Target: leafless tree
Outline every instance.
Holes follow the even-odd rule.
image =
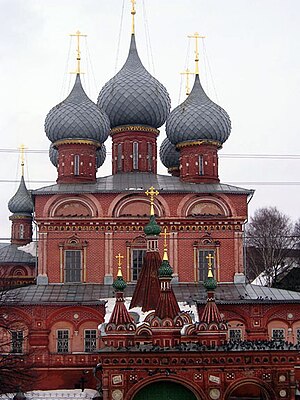
[[[295,246],[294,231],[294,227],[289,217],[281,212],[275,207],[265,207],[257,210],[246,228],[246,244],[248,249],[247,266],[248,271],[247,273],[248,277],[258,276],[262,272],[264,273],[267,286],[276,286],[278,275],[282,273],[284,269],[289,267],[289,251]]]

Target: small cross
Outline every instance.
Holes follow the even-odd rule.
[[[125,257],[123,256],[119,253],[119,254],[115,256],[116,258],[117,260],[118,258],[118,266],[120,267],[122,265],[122,261],[121,260]]]
[[[185,75],[186,75],[186,95],[188,96],[190,94],[189,79],[189,75],[194,75],[194,72],[189,71],[188,67],[185,71],[180,73],[180,74]]]
[[[19,148],[20,152],[21,164],[21,173],[24,178],[24,171],[25,155],[25,149],[27,149],[24,144],[21,144]]]
[[[214,256],[213,255],[209,253],[207,257],[206,255],[206,259],[208,260],[208,267],[211,268],[212,266],[212,261],[214,258]]]
[[[198,39],[200,38],[204,39],[206,37],[204,36],[200,36],[198,32],[195,32],[194,35],[188,35],[189,38],[194,38],[196,42],[195,45],[195,61],[196,65],[195,72],[198,76],[199,73],[199,54],[198,43]]]
[[[144,193],[148,196],[150,196],[150,215],[154,215],[154,199],[159,193],[159,191],[157,190],[152,186]]]
[[[160,235],[162,235],[164,238],[164,248],[167,248],[167,236],[171,234],[167,232],[167,227],[165,227],[163,231]]]
[[[135,22],[134,17],[136,13],[135,7],[136,1],[137,0],[130,0],[132,4],[132,8],[131,12],[132,18],[132,34],[136,33],[135,32]]]
[[[85,37],[88,35],[82,34],[79,30],[74,34],[70,34],[71,37],[77,37],[77,50],[76,48],[77,56],[77,69],[75,73],[78,74],[82,73],[80,67],[81,56],[80,45],[80,37]]]

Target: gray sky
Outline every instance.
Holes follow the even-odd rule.
[[[194,69],[193,57],[194,43],[188,44],[187,35],[196,31],[206,36],[204,48],[200,43],[200,78],[209,96],[229,113],[232,123],[232,134],[220,152],[220,177],[223,182],[257,190],[250,204],[250,217],[257,208],[270,205],[276,206],[295,220],[299,218],[299,185],[286,185],[287,182],[300,182],[299,116],[300,58],[299,44],[300,26],[300,0],[137,0],[136,33],[138,50],[145,67],[165,85],[170,94],[173,108],[185,99],[180,71],[187,67]],[[36,181],[56,181],[56,171],[50,162],[47,154],[50,143],[46,137],[43,126],[47,112],[67,95],[75,76],[67,73],[75,68],[75,42],[70,43],[69,34],[79,30],[89,36],[82,43],[82,69],[87,72],[82,79],[87,93],[94,102],[102,86],[123,65],[128,51],[131,21],[130,0],[0,0],[0,78],[1,86],[0,151],[1,161],[0,180],[19,181],[20,173],[18,154],[3,152],[2,149],[17,149],[23,142],[29,150],[43,150],[47,153],[30,153],[26,157],[25,178],[29,189],[48,185]],[[8,201],[16,191],[18,183],[1,182],[0,200],[1,204],[0,238],[10,237]],[[229,154],[299,155],[296,159],[228,158]],[[109,156],[97,176],[111,174]],[[257,182],[279,182],[284,184],[262,185]],[[158,173],[168,173],[161,164]],[[159,142],[166,136],[162,127]],[[150,37],[150,47],[147,38],[147,31]]]

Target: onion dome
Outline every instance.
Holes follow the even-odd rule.
[[[96,150],[96,167],[99,168],[102,166],[105,160],[106,156],[106,148],[104,144],[100,144],[102,145]],[[58,151],[56,147],[52,144],[51,144],[49,148],[49,157],[52,164],[57,168],[58,164]]]
[[[154,215],[152,215],[151,214],[149,223],[144,227],[144,233],[148,236],[156,236],[160,234],[161,232],[161,228],[157,223]]]
[[[164,258],[158,272],[159,272],[159,277],[162,278],[172,278],[173,271],[167,258],[168,257]]]
[[[202,87],[200,82],[199,75],[196,75],[194,86],[190,94],[185,101],[174,109],[170,114],[166,122],[166,130],[167,136],[172,143],[176,145],[183,142],[204,140],[216,142],[223,144],[229,137],[231,129],[231,124],[230,119],[226,111],[209,99]]]
[[[101,110],[89,99],[84,90],[81,83],[80,75],[77,74],[74,86],[68,97],[63,101],[51,109],[46,118],[45,123],[45,131],[48,138],[53,143],[59,140],[70,139],[76,139],[93,140],[102,143],[107,139],[110,127],[107,115]]]
[[[15,195],[9,200],[8,207],[10,212],[14,214],[23,215],[31,215],[33,212],[33,202],[30,194],[26,187],[24,179],[22,175],[19,187]]]
[[[112,128],[122,125],[146,125],[157,128],[163,125],[170,111],[170,98],[165,87],[152,76],[144,67],[137,52],[134,33],[132,34],[130,47],[128,57],[122,69],[111,79],[104,85],[98,97],[98,106],[106,112],[109,117]]]
[[[113,283],[113,288],[117,291],[124,291],[127,285],[122,275],[121,268],[119,268],[118,271],[117,277]]]
[[[208,276],[206,280],[205,280],[203,284],[206,290],[209,291],[214,291],[216,288],[217,286],[217,282],[214,278],[211,269],[209,269]]]
[[[179,159],[180,153],[176,149],[175,145],[173,143],[172,144],[168,138],[165,138],[162,143],[160,147],[160,158],[162,163],[165,167],[169,169],[172,168],[179,168],[180,164],[180,160]]]

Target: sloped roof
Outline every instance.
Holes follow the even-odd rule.
[[[50,284],[48,285],[34,285],[13,289],[5,293],[5,298],[8,303],[12,302],[15,304],[80,304],[88,305],[101,304],[101,299],[110,298],[114,297],[114,290],[111,285],[95,284]],[[231,304],[276,303],[300,303],[300,293],[296,292],[247,284],[219,284],[215,292],[215,296],[217,304]],[[199,284],[189,284],[182,283],[172,285],[177,301],[204,304],[206,303],[207,295],[205,288]],[[124,297],[132,297],[135,285],[129,284],[125,290]]]
[[[121,173],[104,177],[97,178],[96,183],[82,183],[56,184],[38,189],[33,191],[33,195],[59,194],[90,193],[110,193],[131,192],[129,193],[143,192],[152,186],[162,193],[199,193],[203,194],[212,193],[239,194],[243,194],[248,195],[253,194],[254,190],[242,188],[222,183],[199,184],[184,182],[177,177],[138,172],[131,173]]]
[[[15,263],[24,264],[35,264],[36,260],[36,257],[35,257],[30,254],[18,249],[21,245],[11,244],[7,244],[1,243],[0,246],[0,264],[11,264],[9,263],[17,264]]]

